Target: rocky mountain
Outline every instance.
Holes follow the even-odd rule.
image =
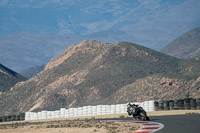
[[[34,66],[27,69],[21,72],[20,73],[20,74],[29,79],[30,78],[34,76],[40,72],[45,68],[45,65],[42,65],[38,66]]]
[[[1,11],[0,18],[0,62],[18,73],[33,66],[49,63],[48,61],[58,56],[65,49],[72,44],[77,43],[84,39],[94,40],[98,40],[109,43],[121,42],[125,41],[137,43],[156,50],[159,50],[167,44],[179,36],[192,28],[200,26],[200,14],[200,0],[180,0],[176,1],[172,0],[145,0],[131,0],[127,1],[121,0],[95,0],[91,1],[71,0],[28,0],[24,1],[20,0],[0,0],[0,7]]]
[[[196,80],[200,74],[199,70],[200,62],[195,60],[186,60],[174,58],[136,44],[125,42],[115,43],[113,44],[87,40],[70,47],[57,58],[48,63],[43,71],[25,82],[21,82],[17,84],[8,92],[0,95],[0,110],[1,114],[7,114],[22,111],[36,111],[44,109],[47,110],[54,110],[63,107],[75,107],[94,104],[104,100],[117,93],[125,87],[138,82],[138,80],[147,78],[152,75],[158,74],[162,74],[186,81]],[[147,99],[152,99],[152,97],[145,93],[142,94]],[[162,95],[158,98],[165,98],[167,95]],[[162,93],[162,88],[156,94]],[[138,97],[133,93],[132,97]],[[143,90],[138,88],[139,91],[143,92]],[[117,100],[112,103],[118,102]],[[170,92],[169,95],[173,95]],[[122,102],[126,101],[122,99]]]
[[[0,65],[0,94],[6,92],[10,90],[11,88],[12,87],[17,83],[21,81],[26,80],[26,78],[25,78],[19,74],[15,72],[1,64]]]
[[[193,29],[185,33],[179,37],[174,40],[160,51],[166,54],[180,58],[190,58],[200,56],[200,27]]]

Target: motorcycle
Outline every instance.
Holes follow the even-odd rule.
[[[138,105],[133,104],[132,106],[132,104],[128,104],[127,107],[127,109],[128,115],[132,115],[134,119],[139,119],[145,121],[149,121],[150,119],[147,115],[146,111],[141,107]]]

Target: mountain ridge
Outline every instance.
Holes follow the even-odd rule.
[[[3,93],[9,91],[11,88],[12,87],[17,83],[21,81],[27,80],[26,79],[26,78],[17,73],[12,70],[1,64],[0,65],[0,93]]]
[[[200,66],[200,62],[193,60],[187,60],[179,59],[160,53],[148,48],[135,44],[126,42],[114,43],[115,44],[101,42],[92,40],[86,40],[70,47],[57,58],[51,61],[46,65],[45,69],[30,79],[24,82],[21,82],[16,85],[8,92],[4,94],[1,94],[0,101],[0,111],[2,114],[6,114],[23,111],[55,110],[64,107],[66,108],[71,107],[75,107],[94,104],[107,98],[119,91],[123,87],[133,83],[138,80],[154,74],[161,73],[174,77],[181,77],[184,81],[186,80],[190,81],[196,79],[200,74],[198,70]],[[12,105],[7,105],[6,102],[13,103]]]
[[[177,38],[170,43],[160,51],[166,54],[180,58],[191,58],[195,57],[200,56],[200,27],[198,27],[191,30],[190,30]]]

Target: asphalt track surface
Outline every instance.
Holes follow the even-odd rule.
[[[178,115],[174,116],[163,116],[151,117],[151,121],[153,121],[161,123],[164,125],[164,128],[156,132],[157,133],[200,133],[200,115]]]
[[[200,114],[191,114],[187,115],[182,115],[164,116],[154,116],[150,117],[151,121],[150,119],[151,122],[156,122],[160,123],[164,125],[164,128],[163,128],[155,133],[200,133]],[[130,118],[126,118],[112,119],[102,119],[105,120],[118,120],[127,121],[125,120],[131,121],[129,120],[134,121],[131,117]]]

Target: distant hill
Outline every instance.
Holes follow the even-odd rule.
[[[37,111],[45,109],[46,110],[55,110],[64,107],[77,107],[79,106],[96,104],[103,101],[105,99],[111,98],[121,90],[132,84],[136,85],[137,81],[144,78],[145,84],[158,84],[152,80],[145,81],[149,76],[156,75],[163,75],[172,79],[178,79],[185,82],[191,82],[196,80],[200,74],[199,67],[200,69],[200,62],[195,60],[189,60],[179,59],[166,55],[145,47],[136,44],[125,42],[116,43],[112,44],[108,43],[104,43],[96,41],[86,40],[77,45],[73,45],[70,47],[57,58],[48,63],[43,71],[38,74],[27,81],[16,84],[11,91],[0,95],[0,110],[1,114],[15,113],[21,111]],[[137,86],[138,93],[130,93],[136,100],[140,100],[135,97],[141,97],[141,99],[151,99],[158,96],[148,94],[149,88],[143,89]],[[167,93],[171,96],[164,95],[165,89],[161,87],[157,93],[151,92],[151,93],[159,95],[159,98],[173,97],[174,93]],[[179,89],[186,93],[184,86],[180,86]],[[126,98],[119,97],[120,102],[124,102]],[[168,92],[173,91],[173,86],[166,91]],[[130,92],[128,90],[123,92],[124,95]],[[111,102],[114,103],[119,102],[118,100]],[[155,77],[155,81],[159,80]],[[6,103],[13,103],[11,105]],[[142,95],[136,95],[138,94],[144,94]]]
[[[177,38],[166,46],[160,51],[162,52],[169,55],[180,58],[190,58],[200,56],[200,27],[193,29],[189,31]]]
[[[9,91],[11,88],[12,87],[18,82],[25,80],[27,78],[25,78],[19,74],[6,67],[1,64],[0,65],[0,93]]]
[[[30,78],[34,76],[40,72],[45,68],[45,65],[42,65],[38,66],[34,66],[27,69],[21,72],[20,73],[20,74],[29,79]]]

